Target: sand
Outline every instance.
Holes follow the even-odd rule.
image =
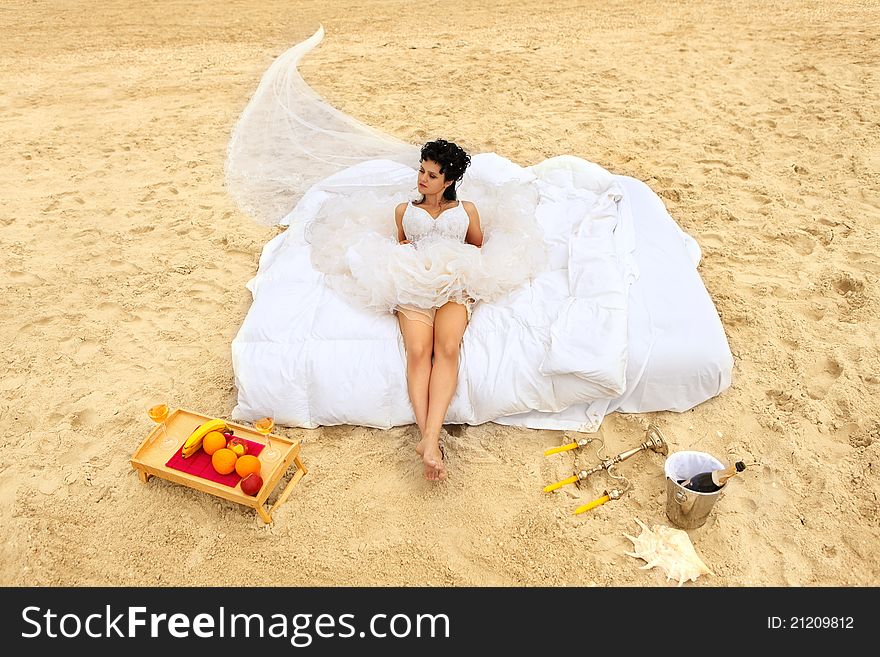
[[[244,285],[255,272],[262,246],[277,233],[240,213],[223,189],[223,163],[230,130],[272,59],[324,23],[326,38],[300,67],[306,80],[333,105],[382,131],[415,143],[443,135],[474,152],[494,150],[524,166],[558,154],[573,154],[648,183],[704,251],[699,271],[722,317],[735,360],[732,388],[690,411],[608,416],[599,430],[610,456],[641,442],[647,422],[658,424],[674,450],[694,449],[750,464],[690,538],[712,573],[687,586],[876,586],[879,582],[880,370],[876,249],[880,211],[880,84],[876,2],[558,2],[446,2],[437,15],[403,1],[327,2],[30,2],[10,0],[0,10],[4,36],[0,49],[0,143],[5,174],[0,180],[3,292],[0,422],[0,585],[211,585],[670,586],[664,574],[625,554],[638,524],[667,524],[662,455],[644,452],[618,466],[633,486],[624,497],[578,517],[571,511],[615,483],[604,473],[550,495],[542,487],[596,461],[594,450],[545,459],[543,451],[564,441],[561,433],[495,425],[455,427],[446,484],[425,482],[406,427],[384,431],[352,426],[279,430],[302,441],[308,474],[266,527],[250,509],[160,479],[142,483],[128,461],[152,426],[144,411],[151,400],[227,418],[236,401],[230,345],[252,301]]]

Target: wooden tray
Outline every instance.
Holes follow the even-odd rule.
[[[256,497],[241,492],[240,483],[233,487],[216,482],[185,472],[170,468],[166,464],[198,425],[213,418],[184,409],[175,409],[166,420],[166,430],[174,440],[174,444],[168,447],[162,447],[160,438],[161,426],[157,424],[143,441],[130,460],[134,469],[138,471],[141,480],[146,483],[151,477],[155,476],[205,492],[255,509],[260,518],[267,524],[271,523],[273,511],[286,500],[293,488],[308,471],[300,458],[301,442],[270,433],[269,440],[282,453],[278,459],[267,462],[260,456],[263,486]],[[267,510],[264,504],[292,463],[296,466],[296,471],[273,505]],[[237,436],[265,444],[266,438],[251,428],[226,420],[227,424]]]

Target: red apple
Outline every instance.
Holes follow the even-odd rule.
[[[238,457],[242,456],[248,452],[248,447],[246,442],[241,438],[236,436],[232,436],[227,442],[227,448],[232,450]]]
[[[263,480],[259,474],[251,473],[241,480],[241,488],[242,492],[248,495],[255,496],[258,494],[263,484]]]

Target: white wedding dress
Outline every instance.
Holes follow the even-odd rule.
[[[547,247],[534,215],[539,202],[537,190],[523,183],[525,172],[519,172],[516,181],[500,186],[481,184],[479,176],[468,175],[458,188],[460,197],[476,203],[485,239],[481,248],[465,243],[469,219],[461,203],[448,209],[435,219],[424,209],[414,204],[416,175],[413,169],[387,160],[372,160],[343,170],[332,179],[347,177],[367,183],[371,177],[402,179],[400,186],[390,186],[381,191],[352,188],[325,196],[318,212],[308,218],[306,229],[312,263],[316,270],[326,275],[326,283],[350,303],[364,308],[390,312],[399,305],[434,309],[449,301],[461,303],[494,301],[526,283],[547,267]],[[394,207],[404,200],[407,204],[402,224],[412,244],[398,244]],[[513,164],[485,154],[474,156],[477,170]]]
[[[701,254],[695,241],[679,229],[655,194],[639,180],[615,175],[579,157],[561,156],[524,168],[495,153],[475,153],[458,190],[458,197],[477,205],[485,237],[481,249],[463,242],[468,219],[460,204],[435,218],[411,203],[404,214],[404,230],[414,244],[397,244],[394,207],[417,198],[418,148],[380,134],[324,104],[295,72],[298,59],[321,41],[323,30],[281,56],[269,69],[232,135],[227,162],[227,186],[239,205],[256,220],[289,226],[264,247],[256,276],[247,284],[254,301],[231,347],[239,400],[231,417],[249,421],[271,409],[280,425],[307,427],[347,424],[386,428],[415,422],[406,387],[406,355],[394,311],[400,304],[429,309],[450,300],[469,304],[473,311],[462,344],[458,386],[445,420],[450,423],[497,424],[594,432],[608,412],[684,411],[718,394],[731,384],[732,357],[718,315],[695,268]]]
[[[438,241],[442,244],[449,242],[456,249],[466,242],[467,234],[471,221],[463,201],[459,200],[454,206],[444,209],[435,217],[422,206],[409,202],[405,206],[401,222],[405,238],[414,250],[421,246],[421,253],[429,250],[433,242]],[[431,278],[428,288],[435,296],[422,306],[400,303],[395,308],[398,313],[411,320],[418,321],[434,326],[435,311],[451,300],[465,306],[469,322],[476,301],[470,295],[467,284],[457,276],[449,276],[449,266],[444,266],[438,276]],[[444,263],[450,260],[439,260],[424,262],[414,270],[407,272],[407,277],[418,280],[422,278],[423,272],[430,272],[436,263]]]

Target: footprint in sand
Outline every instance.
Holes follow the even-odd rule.
[[[843,222],[839,221],[832,220],[825,217],[820,217],[816,219],[816,223],[833,228],[842,228],[845,233],[851,232],[850,226]]]
[[[27,381],[27,377],[22,376],[20,377],[6,376],[0,379],[0,391],[6,393],[10,393],[22,387]]]
[[[22,325],[18,328],[18,332],[22,334],[29,334],[36,328],[41,328],[59,320],[58,316],[51,315],[47,316],[39,317],[32,321]]]
[[[865,294],[865,283],[847,272],[842,272],[835,275],[831,279],[831,286],[837,293],[843,297],[847,304],[852,309],[862,308],[867,302]]]
[[[172,194],[177,196],[178,191],[171,182],[161,182],[146,186],[147,193],[140,199],[141,203],[149,202],[155,199],[158,193],[162,192],[164,188]]]
[[[842,295],[855,292],[862,292],[864,288],[864,284],[862,282],[855,279],[850,274],[842,274],[833,281],[834,288]]]
[[[852,263],[875,274],[880,274],[880,261],[875,253],[851,252],[846,253],[848,260]]]
[[[72,449],[59,455],[58,462],[63,465],[71,466],[74,471],[81,470],[82,466],[87,463],[93,458],[106,453],[107,446],[100,435],[97,430],[101,424],[101,419],[97,414],[93,414],[88,425],[83,426],[89,432],[95,433],[94,439],[87,442],[80,442]],[[112,433],[112,428],[108,433]]]
[[[834,240],[834,231],[825,228],[808,226],[801,229],[815,238],[817,242],[824,247],[828,247]]]
[[[819,321],[823,319],[826,313],[826,309],[818,305],[815,305],[800,309],[801,313],[808,319],[812,321]]]
[[[673,188],[671,189],[659,189],[657,193],[660,196],[665,199],[676,202],[680,202],[682,199],[682,191],[678,189]]]
[[[771,400],[774,406],[779,410],[785,412],[794,412],[798,405],[791,393],[776,389],[765,390],[766,397]]]
[[[202,299],[208,301],[216,300],[218,295],[226,291],[222,285],[210,280],[197,280],[187,287],[188,298]]]
[[[808,375],[806,389],[808,395],[813,399],[819,400],[824,398],[832,385],[840,376],[843,371],[843,367],[834,358],[826,357],[821,359],[807,370]]]
[[[136,274],[141,272],[141,268],[132,262],[114,259],[113,259],[108,262],[109,267],[115,271],[127,274]]]
[[[713,248],[720,248],[724,245],[724,240],[722,235],[717,233],[706,233],[701,236],[699,241],[702,246],[707,246]]]
[[[85,204],[85,201],[82,197],[78,196],[76,191],[72,191],[68,192],[61,192],[49,195],[50,204],[43,208],[42,212],[50,212],[59,208],[62,202],[68,197],[72,197],[72,200],[81,205]]]
[[[77,347],[72,357],[73,362],[77,365],[84,365],[93,361],[95,356],[101,348],[101,344],[97,341],[89,339],[85,339]]]
[[[767,205],[773,202],[773,198],[766,194],[762,192],[750,192],[752,199],[760,205]]]
[[[873,443],[879,428],[875,425],[873,429],[873,436],[871,429],[863,428],[861,424],[857,422],[849,422],[842,426],[839,431],[842,436],[846,437],[848,444],[854,448],[867,447]]]
[[[9,271],[9,276],[17,286],[32,287],[37,286],[44,281],[38,276],[29,272],[26,272],[18,270]]]
[[[97,310],[100,312],[102,320],[120,320],[129,314],[120,304],[113,302],[102,302],[97,306]]]
[[[89,429],[96,426],[101,422],[96,411],[90,408],[85,408],[73,412],[71,417],[70,424],[73,429]]]
[[[193,230],[193,226],[191,221],[187,219],[183,219],[172,224],[175,234],[181,237],[185,237]]]
[[[812,254],[816,245],[816,240],[812,237],[806,234],[800,233],[781,234],[780,239],[794,249],[799,255],[806,256]]]
[[[788,286],[773,285],[770,292],[773,297],[781,299],[791,299],[793,295],[792,287]],[[796,294],[796,291],[793,293]]]
[[[749,173],[732,169],[732,165],[724,160],[710,159],[697,160],[699,164],[707,165],[703,167],[703,173],[707,174],[713,172],[719,172],[728,175],[733,175],[747,181],[750,177]]]

